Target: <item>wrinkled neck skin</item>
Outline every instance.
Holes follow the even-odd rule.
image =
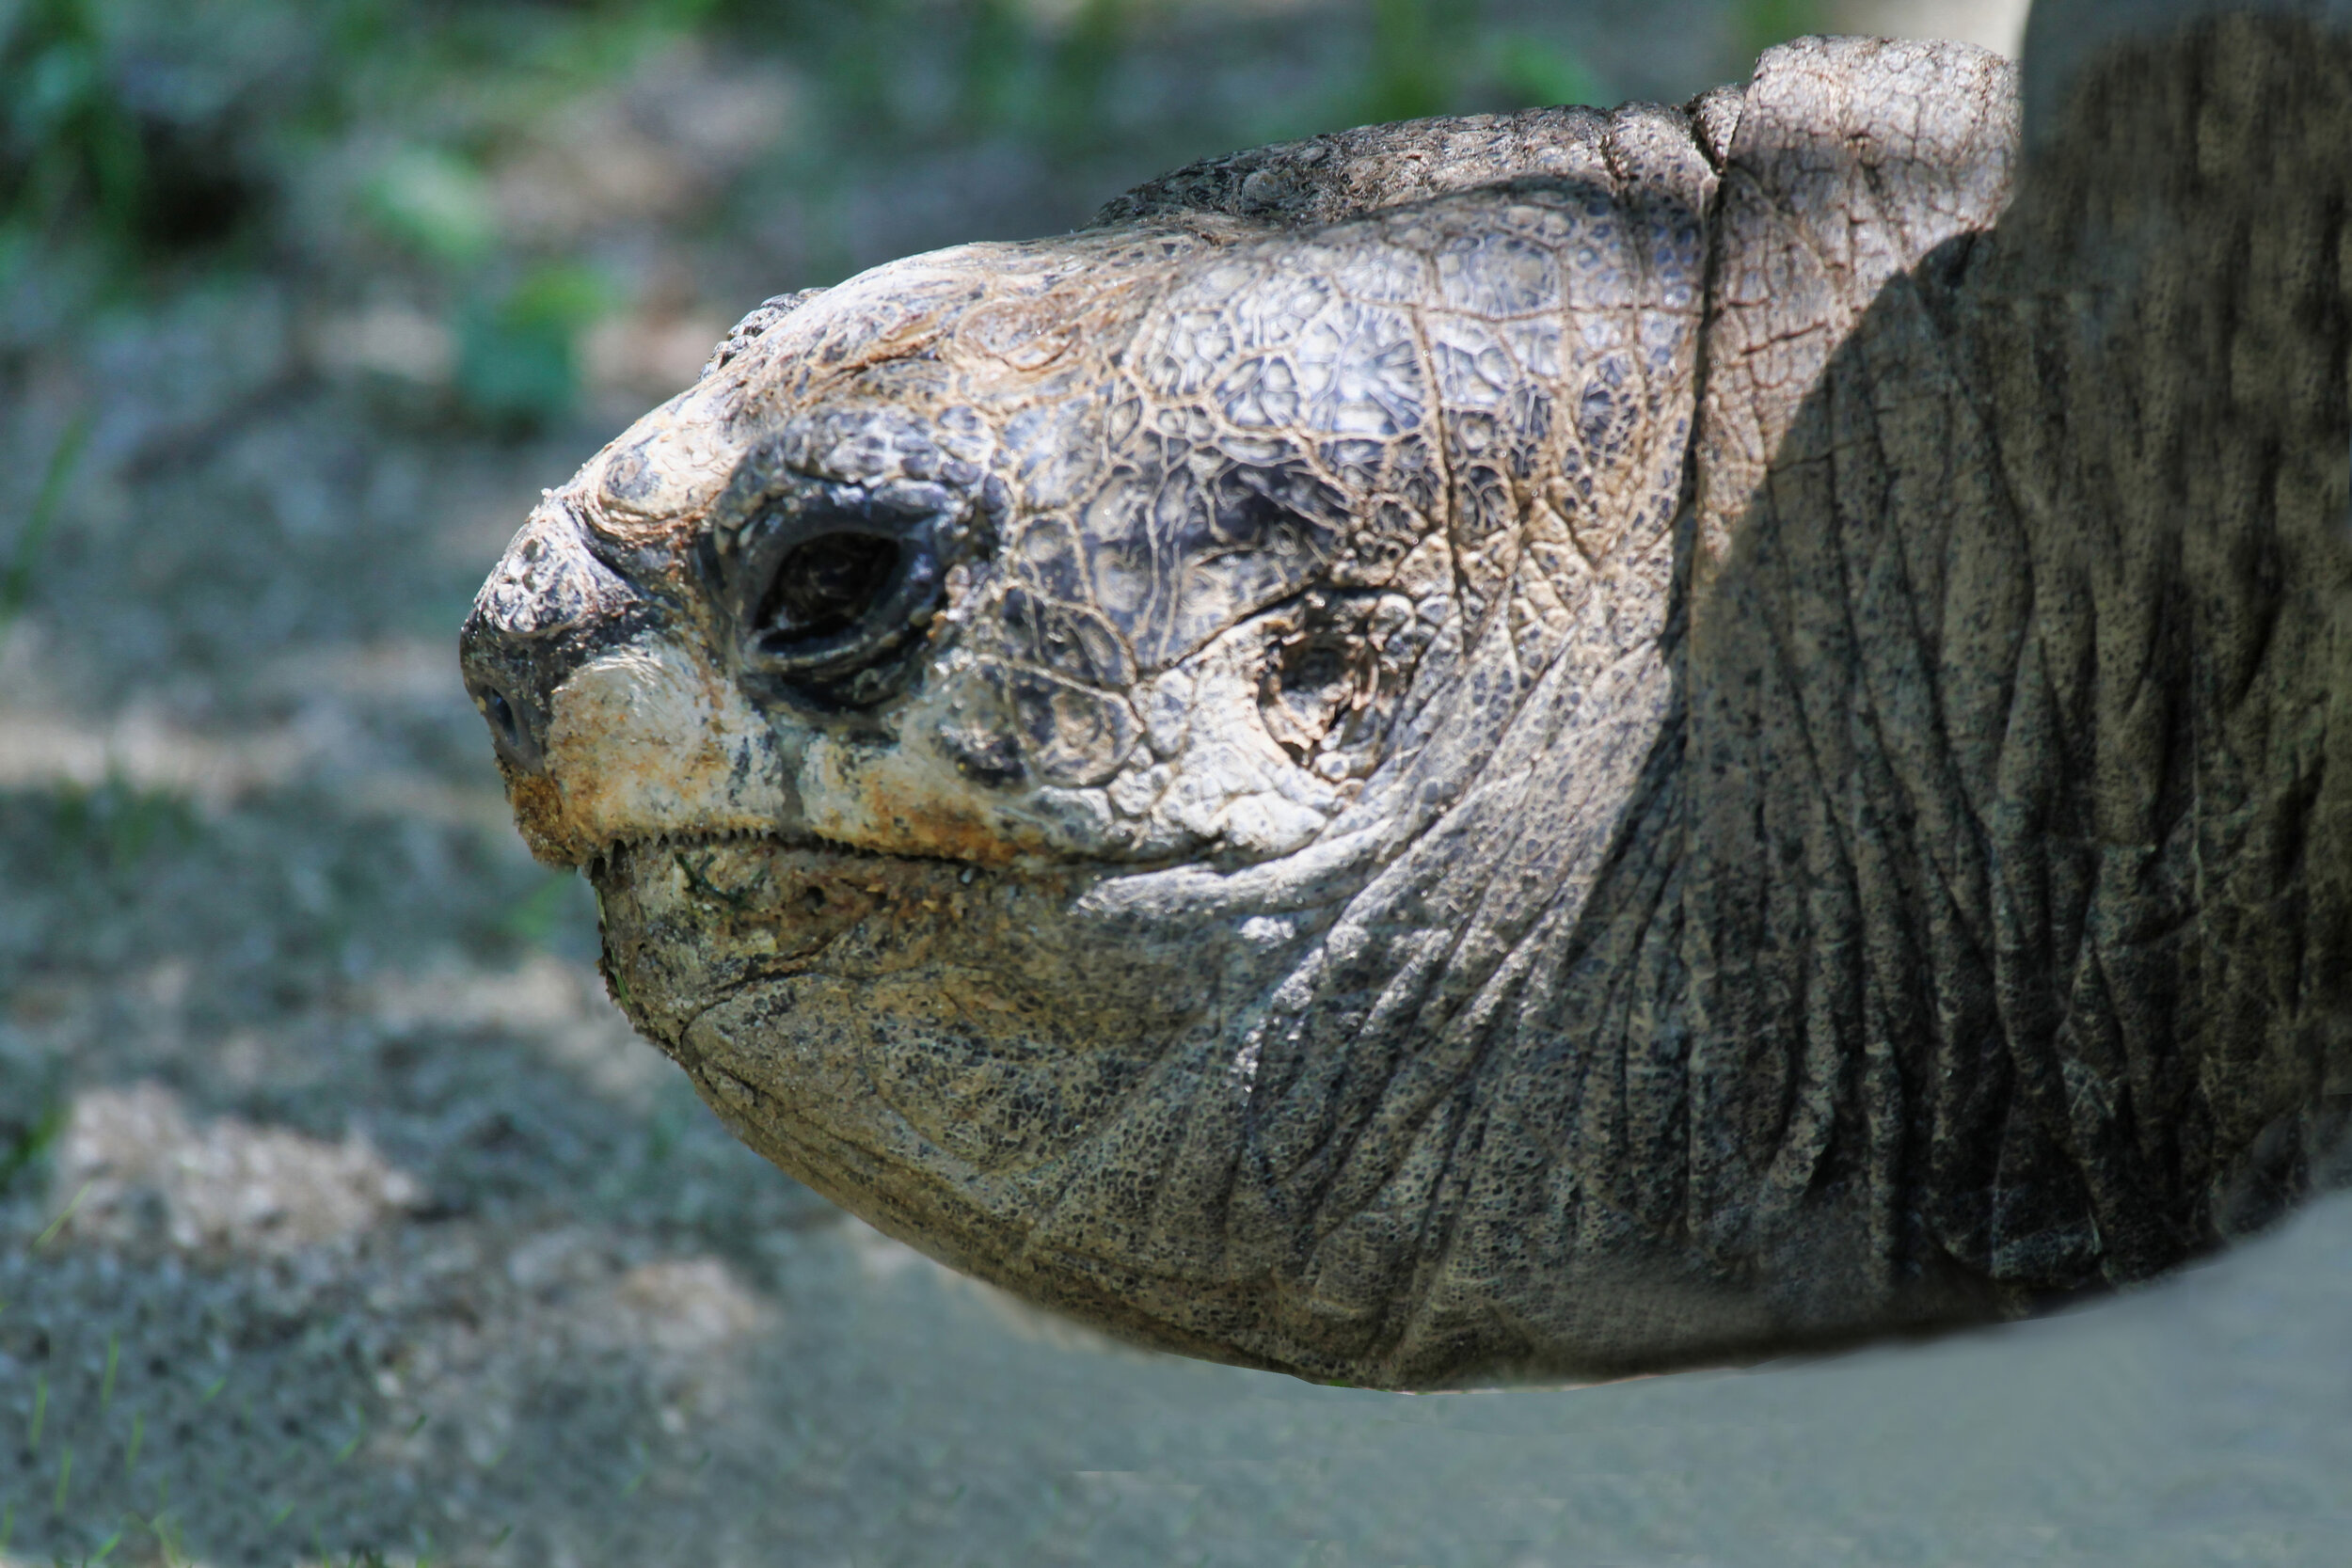
[[[797,305],[548,499],[483,594],[468,658],[528,698],[503,765],[533,848],[594,878],[613,995],[751,1147],[863,1217],[948,1262],[1144,1343],[1370,1386],[1619,1374],[1984,1318],[2157,1271],[2265,1220],[2331,1171],[2351,1080],[2347,933],[2346,367],[2352,57],[2342,30],[2276,17],[2091,50],[2023,171],[2010,68],[1963,46],[1804,40],[1694,105],[1394,127],[1239,155],[1142,187],[1070,239],[918,257]],[[762,506],[819,481],[932,516],[946,592],[878,701],[812,701],[743,652],[744,594],[728,586]]]

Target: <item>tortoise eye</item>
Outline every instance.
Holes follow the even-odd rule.
[[[908,673],[905,652],[919,643],[946,585],[934,534],[943,512],[905,498],[878,496],[857,486],[798,478],[739,528],[723,531],[718,546],[723,595],[745,674],[773,689],[835,707],[869,707],[901,688]]]
[[[888,590],[902,553],[896,541],[868,534],[844,531],[824,534],[793,546],[782,559],[754,617],[755,630],[765,649],[783,654],[793,641],[829,639],[855,626]]]

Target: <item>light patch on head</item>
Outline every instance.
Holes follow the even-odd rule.
[[[1110,797],[1123,813],[1141,820],[1147,843],[1176,848],[1194,844],[1217,844],[1253,859],[1294,852],[1319,836],[1344,801],[1340,790],[1296,767],[1267,732],[1259,711],[1260,658],[1255,626],[1245,626],[1218,640],[1183,668],[1157,677],[1146,698],[1166,757],[1142,759],[1110,785]]]
[[[945,759],[899,745],[882,749],[844,744],[826,735],[811,738],[798,780],[803,808],[812,831],[833,841],[893,853],[935,856],[1002,864],[1025,852],[1046,852],[1051,847],[1044,835],[1009,812],[993,809]]]
[[[553,693],[548,743],[548,775],[556,782],[551,820],[538,824],[543,838],[581,859],[614,842],[673,833],[703,835],[738,831],[773,831],[790,813],[774,731],[729,681],[691,652],[666,641],[633,643],[605,654],[576,670]]]
[[[1110,811],[1100,790],[1027,787],[997,794],[976,785],[931,740],[946,704],[935,695],[901,716],[893,743],[883,747],[823,732],[811,736],[800,763],[796,791],[803,818],[812,832],[829,840],[889,854],[935,857],[1002,865],[1030,855],[1053,857],[1101,853],[1109,844]]]
[[[999,300],[975,315],[974,302],[1004,293],[1033,294],[1073,277],[1085,282],[1087,270],[1054,245],[970,245],[886,264],[816,295],[739,348],[728,363],[643,418],[596,456],[582,475],[586,519],[599,533],[635,545],[702,517],[722,493],[744,453],[743,413],[755,403],[803,407],[824,401],[815,390],[933,356],[941,340],[961,322],[982,354],[1024,372],[1038,371],[1055,356],[1025,345],[1041,322],[1057,324],[1065,336],[1078,328],[1066,302],[1018,297]],[[894,401],[904,401],[912,388],[896,387]]]
[[[1361,593],[1285,604],[1232,628],[1178,666],[1149,680],[1136,694],[1146,742],[1104,791],[1130,853],[1172,855],[1208,845],[1254,860],[1295,854],[1321,839],[1359,804],[1376,813],[1377,800],[1364,796],[1382,756],[1392,708],[1427,641],[1428,627],[1403,594]]]
[[[742,453],[740,440],[729,435],[728,415],[737,395],[732,373],[707,378],[643,417],[592,461],[580,485],[588,500],[582,514],[598,533],[630,542],[663,533],[706,511],[723,489]]]

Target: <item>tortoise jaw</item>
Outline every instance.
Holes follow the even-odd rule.
[[[803,835],[727,831],[709,834],[668,833],[613,843],[583,866],[597,895],[606,974],[613,996],[640,1030],[675,1053],[691,1022],[709,1007],[757,984],[818,971],[847,976],[876,976],[927,962],[990,897],[996,874],[969,864],[885,854]]]

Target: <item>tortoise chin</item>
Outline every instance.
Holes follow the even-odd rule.
[[[1221,1093],[1236,1069],[1221,1047],[1232,1020],[1309,935],[1298,924],[1236,917],[1175,923],[1179,895],[1163,874],[1120,868],[1003,869],[738,834],[621,845],[588,865],[602,909],[607,982],[636,1025],[684,1067],[707,1101],[754,1147],[854,1212],[961,1266],[1049,1297],[1070,1263],[1131,1266],[1158,1249],[1136,1243],[1161,1195],[1136,1192],[1127,1179],[1139,1140],[1158,1140],[1200,1088]],[[1161,1288],[1192,1294],[1213,1282],[1181,1248],[1146,1265],[1165,1275]],[[1122,1313],[1109,1326],[1165,1340],[1149,1316]]]

